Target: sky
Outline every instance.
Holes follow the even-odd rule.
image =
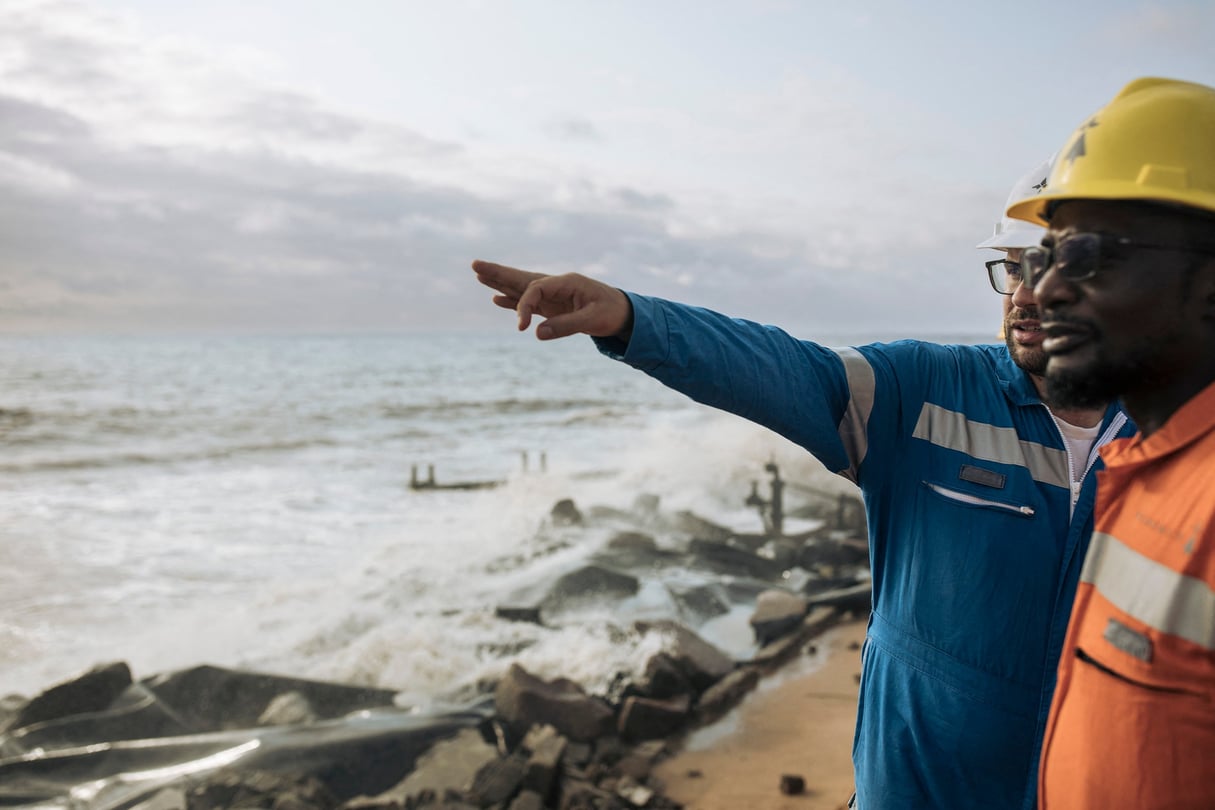
[[[1136,77],[1154,75],[1215,84],[1215,4],[1205,0],[1029,2],[798,2],[794,0],[498,0],[212,0],[200,4],[161,0],[0,0],[0,334],[443,332],[510,329],[511,317],[493,306],[467,266],[476,257],[548,273],[582,272],[619,287],[784,326],[799,335],[945,335],[995,332],[1001,299],[988,288],[977,243],[989,235],[1014,181],[1061,146],[1074,127]]]

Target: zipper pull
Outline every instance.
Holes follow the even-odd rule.
[[[1021,506],[1017,510],[1026,515],[1031,515],[1035,514],[1035,510],[1029,506]]]

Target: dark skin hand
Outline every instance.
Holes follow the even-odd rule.
[[[471,264],[479,282],[498,292],[492,300],[499,307],[515,310],[518,316],[518,329],[524,332],[530,325],[534,314],[546,319],[536,328],[536,336],[543,341],[583,333],[595,337],[614,337],[626,339],[631,330],[632,310],[628,297],[619,289],[579,274],[545,275],[485,261],[477,260]]]

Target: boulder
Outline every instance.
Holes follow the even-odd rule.
[[[637,578],[600,565],[591,564],[581,567],[558,578],[542,601],[541,606],[543,610],[557,610],[586,600],[611,599],[623,599],[636,594],[640,589],[640,584]]]
[[[559,526],[580,525],[583,523],[583,517],[581,512],[577,507],[572,499],[566,499],[560,500],[554,504],[550,512],[550,517],[553,525]]]
[[[469,797],[477,806],[482,808],[500,805],[510,800],[519,791],[523,778],[527,758],[517,753],[506,757],[496,758],[487,762],[478,770],[468,791]]]
[[[782,590],[774,589],[761,593],[757,600],[755,609],[749,621],[758,644],[764,645],[788,633],[798,627],[806,614],[808,606],[805,597]]]
[[[711,686],[700,696],[696,709],[698,723],[705,724],[717,719],[732,709],[748,693],[759,684],[761,673],[756,667],[746,666],[735,670]]]
[[[671,644],[665,652],[697,692],[702,691],[733,670],[736,663],[732,658],[684,626],[669,620],[635,622],[635,627],[640,633],[657,632],[670,636]]]
[[[625,740],[652,740],[671,736],[683,726],[691,711],[690,696],[684,695],[669,699],[662,700],[633,696],[626,698],[622,707],[618,723],[619,735]]]
[[[685,674],[684,668],[669,654],[661,652],[651,657],[647,662],[642,680],[637,685],[637,691],[644,696],[660,699],[670,698],[682,694],[688,694],[694,691],[691,682]]]
[[[756,577],[766,580],[774,580],[780,577],[786,567],[774,560],[767,558],[725,541],[694,539],[689,544],[688,550],[692,557],[692,565],[719,573]]]
[[[600,699],[590,696],[577,683],[563,678],[550,681],[545,681],[529,673],[516,663],[498,683],[494,696],[495,709],[503,720],[521,733],[535,725],[551,725],[564,736],[577,741],[591,741],[612,730],[614,723],[614,714],[611,708]]]
[[[568,741],[551,726],[533,727],[521,745],[528,754],[521,786],[526,791],[533,791],[545,799],[551,796],[559,774],[562,760]]]
[[[714,582],[688,587],[667,585],[666,589],[682,615],[696,623],[727,613],[730,609],[729,599],[723,588]]]

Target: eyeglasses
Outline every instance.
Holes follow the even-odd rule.
[[[1018,285],[1022,283],[1022,267],[1020,263],[1005,259],[996,259],[985,263],[991,285],[996,292],[1002,295],[1013,295]]]
[[[1021,256],[1023,268],[1020,280],[1028,290],[1033,290],[1051,267],[1064,279],[1070,282],[1085,281],[1095,276],[1101,267],[1101,255],[1111,254],[1110,246],[1171,251],[1215,255],[1215,250],[1192,246],[1155,244],[1097,233],[1079,233],[1065,237],[1052,246],[1035,246],[1024,249]]]

